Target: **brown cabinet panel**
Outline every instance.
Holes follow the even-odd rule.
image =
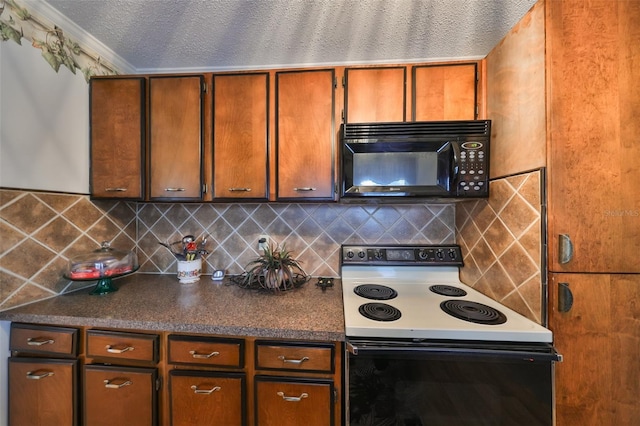
[[[256,341],[256,369],[271,369],[301,371],[328,372],[333,372],[333,363],[334,345],[297,344],[290,344],[274,342],[270,342]]]
[[[142,368],[115,367],[99,365],[85,365],[84,370],[84,416],[85,424],[95,426],[110,426],[115,425],[146,426],[158,424],[156,387],[157,373],[155,369]]]
[[[189,426],[206,423],[208,418],[212,424],[231,426],[237,425],[246,425],[245,389],[245,379],[243,374],[224,374],[200,371],[183,371],[171,370],[170,375],[170,383],[169,387],[171,412],[171,425],[176,426]]]
[[[116,198],[143,199],[144,157],[146,116],[145,111],[145,79],[141,77],[128,77],[126,78],[92,78],[90,82],[90,126],[91,148],[91,195],[95,198]]]
[[[170,335],[168,338],[168,357],[169,363],[178,364],[186,364],[203,365],[240,368],[244,367],[244,340],[240,339],[228,339],[188,336]]]
[[[38,353],[51,355],[75,357],[78,352],[78,330],[74,328],[58,327],[54,327],[15,323],[11,323],[10,350],[20,352]]]
[[[417,66],[413,68],[413,121],[471,120],[477,119],[476,109],[477,63],[467,64],[437,65],[429,66]]]
[[[406,117],[406,67],[386,67],[382,68],[346,68],[345,73],[345,122],[353,123],[362,122],[382,122],[405,121]]]
[[[268,199],[267,181],[268,177],[268,95],[269,73],[256,73],[258,74],[213,75],[213,108],[214,198]]]
[[[640,125],[637,115],[640,110],[640,69],[637,65],[640,60],[640,2],[622,2],[594,1],[586,9],[580,1],[547,1],[547,14],[548,90],[549,202],[549,249],[550,269],[555,272],[640,273],[640,263],[631,258],[640,250],[640,145],[637,141]],[[567,234],[573,243],[573,258],[565,264],[559,261],[559,237]]]
[[[149,138],[150,170],[149,175],[150,199],[189,200],[199,200],[202,196],[202,160],[203,142],[202,138],[203,110],[202,93],[204,81],[202,76],[173,76],[169,77],[149,77]]]
[[[279,200],[293,199],[334,200],[334,180],[335,128],[333,119],[334,109],[334,70],[317,70],[313,71],[276,72],[277,110],[276,124],[277,130],[277,196]]]
[[[125,360],[143,361],[154,363],[158,362],[159,346],[159,335],[97,330],[88,330],[86,338],[87,344],[86,356],[90,358],[109,358]]]
[[[9,358],[9,424],[16,426],[26,425],[31,426],[42,426],[57,425],[61,426],[78,424],[77,419],[77,360],[60,360],[40,358]]]
[[[563,362],[556,364],[556,402],[557,422],[558,426],[607,425],[632,426],[640,416],[640,406],[637,399],[640,394],[640,364],[637,359],[640,346],[640,286],[640,275],[576,274],[551,274],[550,296],[550,327],[554,334],[555,345],[559,353],[563,355]],[[570,309],[568,298],[558,297],[567,286],[573,297]],[[562,313],[558,307],[563,303],[567,308]]]
[[[258,376],[255,382],[255,399],[256,425],[263,426],[301,426],[327,426],[333,424],[333,385],[330,381],[297,379],[291,379],[274,377]]]

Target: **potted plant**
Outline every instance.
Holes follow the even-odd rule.
[[[291,252],[283,245],[269,243],[265,248],[262,255],[252,261],[247,265],[245,273],[241,275],[236,282],[242,287],[271,290],[275,292],[283,290],[287,290],[298,287],[305,283],[309,278],[300,265],[299,261],[292,257]]]

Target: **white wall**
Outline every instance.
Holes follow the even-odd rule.
[[[0,113],[0,187],[82,193],[89,193],[89,151],[88,86],[81,72],[75,75],[62,65],[57,74],[41,56],[41,51],[24,39],[21,46],[12,41],[0,41]]]

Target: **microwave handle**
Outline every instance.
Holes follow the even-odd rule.
[[[455,143],[451,143],[452,149],[453,160],[452,165],[453,178],[452,181],[454,182],[458,182],[459,170],[461,154],[460,148],[459,144]]]

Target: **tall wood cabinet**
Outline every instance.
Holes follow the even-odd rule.
[[[564,360],[556,366],[556,409],[558,425],[635,425],[640,417],[640,361],[638,350],[640,346],[640,264],[637,260],[640,244],[640,147],[636,140],[640,125],[636,117],[640,108],[640,2],[590,1],[587,7],[582,0],[544,0],[537,4],[487,58],[488,118],[496,119],[503,131],[492,140],[494,160],[510,164],[511,153],[522,159],[519,164],[534,168],[538,163],[527,163],[521,154],[546,152],[547,236],[549,326],[554,333],[554,342]],[[493,96],[492,83],[500,81],[500,96]],[[507,74],[513,76],[511,82],[524,83],[508,86]],[[521,61],[520,52],[527,52],[528,59]]]

